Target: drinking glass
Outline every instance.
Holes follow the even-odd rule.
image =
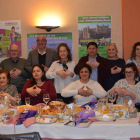
[[[43,100],[46,104],[47,105],[50,100],[50,98],[49,94],[43,94]]]
[[[40,119],[41,113],[41,106],[37,106],[37,114]]]
[[[15,96],[16,100],[16,101],[18,105],[18,107],[21,100],[21,96],[22,95],[18,94]]]
[[[30,104],[30,97],[26,97],[25,100],[25,104],[29,106]]]
[[[110,94],[109,97],[109,102],[110,100],[112,104],[116,99],[116,94]]]
[[[60,113],[60,109],[63,107],[64,103],[62,99],[58,98],[57,100],[56,98],[55,106],[59,111]]]

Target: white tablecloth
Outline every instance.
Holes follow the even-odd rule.
[[[19,125],[15,127],[16,129],[16,134],[21,133],[35,132],[33,131],[39,132],[40,136],[43,138],[50,138],[67,139],[65,138],[74,139],[113,139],[120,140],[118,139],[140,138],[140,126],[138,123],[138,121],[140,117],[140,113],[139,113],[137,118],[133,118],[125,120],[118,120],[110,122],[94,122],[87,128],[81,128],[68,126],[62,125],[65,123],[59,123],[59,122],[51,124],[36,124],[31,126],[27,128],[24,127],[24,125]],[[0,127],[0,134],[14,134],[14,125],[6,125],[1,122]]]

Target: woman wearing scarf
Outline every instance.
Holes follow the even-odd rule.
[[[62,89],[63,89],[72,82],[73,82],[74,79],[76,75],[74,73],[75,62],[73,61],[72,60],[71,52],[69,48],[66,43],[60,43],[57,49],[57,53],[58,57],[59,60],[52,63],[52,64],[48,71],[47,70],[46,77],[49,79],[54,79],[54,83],[56,90],[57,94],[57,98],[62,98],[64,102],[68,104],[71,101],[72,97],[64,98],[61,96],[61,93]]]

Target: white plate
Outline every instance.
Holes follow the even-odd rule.
[[[108,117],[110,118],[103,118],[103,116],[98,116],[95,118],[99,121],[106,121],[104,122],[113,121],[117,119],[113,116]]]
[[[56,115],[45,115],[46,114],[39,116],[42,118],[45,116],[46,116],[50,118],[56,118]]]
[[[38,121],[36,118],[36,123],[43,124],[48,124],[55,123],[57,120],[57,118],[53,118],[52,120],[51,118],[51,121],[46,123],[44,120]]]

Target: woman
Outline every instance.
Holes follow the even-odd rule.
[[[16,104],[16,100],[15,97],[18,93],[17,88],[13,85],[10,84],[10,73],[6,70],[0,70],[0,98],[2,99],[5,97],[3,96],[8,96],[10,101],[12,105],[15,105]]]
[[[92,70],[90,66],[86,64],[83,65],[79,67],[79,72],[80,80],[78,80],[69,84],[65,89],[63,89],[61,94],[63,97],[67,97],[74,96],[76,99],[77,97],[77,104],[81,105],[91,101],[94,96],[95,100],[98,96],[98,98],[105,96],[106,96],[106,92],[102,87],[97,81],[94,81],[89,79],[90,75],[92,72]]]
[[[130,60],[129,58],[126,63],[127,64],[131,62],[135,63],[135,64],[137,67],[139,74],[138,78],[137,76],[136,79],[138,81],[139,81],[140,73],[140,42],[138,42],[134,44],[133,47],[131,54]]]
[[[73,59],[72,58],[70,50],[66,43],[60,43],[57,49],[57,53],[58,57],[59,60],[52,63],[51,67],[49,69],[46,74],[46,77],[49,79],[54,79],[54,83],[56,90],[57,94],[57,98],[62,98],[65,103],[69,103],[71,101],[71,97],[69,98],[63,98],[61,97],[61,93],[62,89],[63,89],[72,82],[76,75],[74,73],[75,62],[71,60]]]
[[[115,83],[119,80],[123,78],[124,78],[124,73],[123,75],[125,64],[125,63],[124,59],[118,58],[118,54],[117,56],[118,51],[115,43],[112,43],[108,45],[107,48],[108,57],[107,60],[110,66],[111,70],[111,76],[105,79],[105,90],[107,91],[112,88]]]
[[[140,82],[136,81],[135,79],[138,75],[138,71],[136,65],[132,62],[130,63],[128,63],[125,67],[125,79],[122,79],[115,83],[115,84],[109,92],[111,94],[116,94],[116,93],[118,94],[118,98],[116,102],[118,104],[123,104],[123,97],[127,97],[125,96],[130,97],[128,98],[134,101],[132,102],[140,102]]]
[[[29,79],[25,84],[22,91],[21,95],[21,99],[24,103],[26,97],[30,97],[30,104],[33,105],[40,103],[43,103],[43,94],[49,94],[51,101],[56,100],[57,97],[56,93],[55,88],[52,82],[47,80],[45,76],[44,69],[45,68],[41,65],[35,65],[32,70],[32,79]]]

